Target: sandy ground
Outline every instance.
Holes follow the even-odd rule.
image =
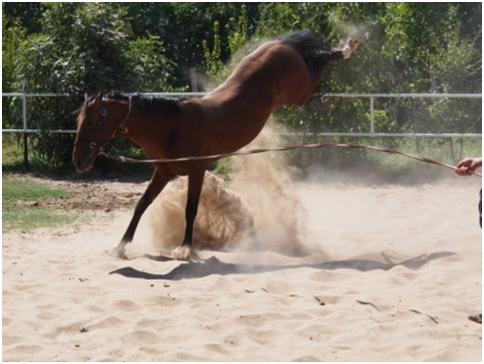
[[[55,231],[40,230],[29,233],[9,233],[3,235],[3,361],[381,361],[481,361],[482,326],[467,319],[468,315],[481,312],[481,233],[477,221],[477,207],[480,178],[455,178],[431,185],[407,186],[396,185],[370,186],[339,184],[298,184],[297,191],[307,212],[308,235],[323,253],[303,258],[288,257],[275,253],[201,252],[204,262],[190,263],[142,257],[127,261],[114,259],[104,252],[119,240],[131,216],[131,210],[98,211],[92,225]],[[135,242],[141,247],[146,226],[142,226]]]

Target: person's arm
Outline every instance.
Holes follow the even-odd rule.
[[[468,176],[473,174],[471,173],[477,169],[482,167],[482,158],[465,158],[458,163],[456,167],[456,173],[461,176]]]

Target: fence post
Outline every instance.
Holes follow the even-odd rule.
[[[24,151],[23,160],[24,170],[25,172],[29,171],[28,150],[28,139],[27,128],[28,130],[27,123],[27,99],[25,91],[25,82],[23,83],[22,98],[22,108],[23,128],[24,136],[23,134]]]
[[[375,123],[374,110],[374,98],[372,95],[370,98],[370,132],[373,133],[375,132],[375,128],[374,123]]]
[[[191,68],[190,71],[191,89],[192,92],[198,92],[198,79],[197,75],[196,70],[195,68]]]

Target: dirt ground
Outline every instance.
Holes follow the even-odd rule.
[[[131,217],[135,201],[146,185],[146,181],[47,182],[73,189],[76,196],[54,203],[71,208],[83,209],[90,218],[89,224],[23,233],[12,232],[3,235],[3,361],[303,361],[481,361],[482,327],[466,318],[481,311],[481,231],[477,223],[477,204],[480,179],[455,179],[419,185],[353,185],[346,183],[298,183],[294,190],[306,211],[307,239],[323,253],[304,257],[289,257],[273,252],[199,252],[203,261],[190,263],[139,255],[128,261],[114,258],[105,253],[119,240]],[[134,247],[143,247],[143,234],[135,238]],[[142,220],[141,231],[150,227]]]
[[[114,180],[91,179],[78,181],[69,179],[55,179],[35,177],[29,177],[30,179],[48,186],[63,188],[71,192],[70,196],[57,198],[51,198],[33,202],[25,201],[19,201],[15,204],[20,207],[53,207],[67,210],[86,211],[86,212],[94,210],[108,212],[121,208],[126,208],[133,209],[136,203],[146,188],[149,180],[149,175],[145,178],[141,177],[135,179],[127,177]],[[23,178],[23,176],[12,174],[11,178]]]

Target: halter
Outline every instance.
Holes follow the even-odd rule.
[[[124,125],[127,120],[129,115],[131,111],[132,103],[132,96],[129,96],[128,101],[128,110],[124,119],[116,128],[111,139],[118,135],[123,135],[127,133],[128,129]],[[108,112],[106,107],[101,105],[100,116],[96,128],[94,135],[95,140],[99,134],[103,129],[108,116]],[[101,149],[103,147],[96,141],[89,140],[83,139],[78,139],[74,141],[74,146],[81,144],[89,144],[89,150],[93,151],[97,149]]]

